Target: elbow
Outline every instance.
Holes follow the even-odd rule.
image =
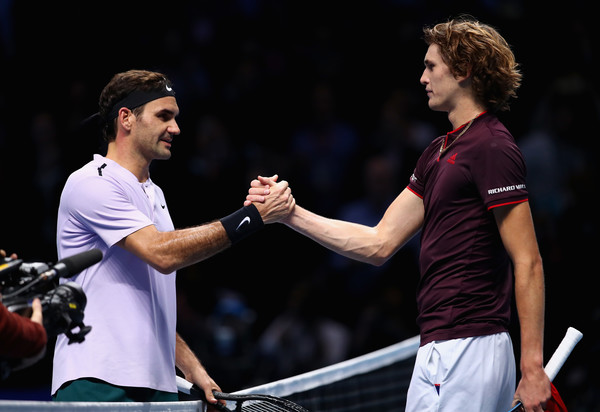
[[[159,272],[164,275],[168,275],[171,274],[177,270],[178,269],[172,266],[154,266],[155,269]]]
[[[377,255],[371,258],[370,263],[375,266],[380,267],[382,266],[390,259],[391,255],[390,255],[384,254],[386,255]]]
[[[373,265],[379,267],[384,265],[411,237],[398,236],[397,231],[383,230],[379,225],[374,228],[375,234],[373,243],[371,242],[368,248],[368,262]]]
[[[394,251],[388,248],[384,245],[380,245],[374,253],[368,257],[368,263],[373,265],[379,267],[383,266],[391,257],[394,253]]]
[[[370,263],[375,266],[380,267],[384,265],[387,261],[389,259],[376,258],[378,259],[373,259]]]
[[[167,275],[171,274],[177,270],[179,268],[173,263],[175,262],[170,262],[164,259],[160,260],[157,260],[150,265],[155,269],[162,274]]]
[[[394,255],[398,248],[396,248],[394,243],[390,242],[390,240],[381,237],[377,237],[375,242],[371,243],[368,247],[362,249],[358,254],[362,255],[365,262],[378,267],[382,266]]]
[[[173,252],[172,242],[171,244],[172,237],[169,232],[160,232],[153,226],[148,226],[122,239],[117,245],[136,256],[143,261],[162,274],[170,274],[180,268],[178,258]]]
[[[167,255],[163,255],[155,254],[150,259],[147,263],[148,263],[156,270],[162,274],[167,275],[171,274],[179,268],[176,261],[171,257]]]
[[[148,246],[145,254],[147,263],[148,263],[161,274],[168,275],[181,268],[181,261],[179,256],[174,251],[175,249],[170,241],[171,241],[170,232],[159,233],[161,237],[157,238],[157,241]]]
[[[544,279],[543,262],[541,256],[538,254],[525,259],[518,260],[513,262],[516,281],[529,286],[534,282],[539,282],[544,283]]]
[[[526,264],[530,271],[530,273],[532,273],[543,277],[543,263],[541,255],[539,253],[534,255],[530,258],[530,259]]]

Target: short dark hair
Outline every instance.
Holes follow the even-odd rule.
[[[101,117],[105,122],[102,133],[105,140],[113,140],[116,136],[115,119],[109,119],[109,114],[116,104],[134,91],[150,91],[164,88],[165,86],[172,87],[170,80],[163,74],[158,72],[143,70],[131,70],[121,73],[115,74],[102,91],[99,98],[99,113]],[[143,110],[144,105],[131,110],[138,116]]]

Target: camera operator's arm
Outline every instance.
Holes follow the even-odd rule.
[[[33,310],[32,319],[25,318],[16,313],[10,312],[5,306],[0,304],[0,356],[14,358],[22,358],[34,356],[40,354],[44,349],[47,342],[47,337],[46,332],[42,324],[42,310],[40,301],[36,297],[32,306]]]
[[[43,315],[41,302],[39,298],[35,298],[32,303],[32,314],[30,318],[31,321],[37,323],[41,325],[43,325]]]
[[[43,325],[42,308],[40,300],[37,297],[32,303],[32,311],[31,320],[9,311],[4,305],[0,304],[0,357],[20,358],[33,356],[43,354],[47,340],[47,335]],[[6,252],[0,248],[0,258],[6,257]],[[16,259],[17,255],[13,253],[10,258]]]

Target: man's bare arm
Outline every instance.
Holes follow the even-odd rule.
[[[220,388],[208,374],[198,358],[194,354],[185,341],[181,338],[179,334],[176,334],[176,365],[183,374],[185,379],[195,384],[204,391],[206,399],[211,403],[216,403],[217,401],[212,392],[214,390],[221,391]]]
[[[167,274],[179,269],[204,260],[228,248],[236,238],[232,237],[238,224],[231,226],[231,221],[228,217],[221,220],[193,227],[166,232],[162,232],[152,225],[143,228],[129,235],[116,244],[119,245],[142,259],[161,273]],[[265,196],[265,202],[251,207],[256,209],[250,214],[260,220],[267,224],[276,222],[287,216],[294,207],[295,203],[287,182],[283,181],[278,183],[272,182],[269,195]],[[245,207],[234,213],[239,215],[239,223],[245,223]],[[229,225],[229,233],[225,228],[224,224]]]
[[[540,410],[540,405],[544,406],[550,395],[550,384],[543,368],[543,344],[545,299],[544,294],[544,280],[542,260],[539,251],[528,201],[519,204],[495,208],[494,213],[503,243],[513,263],[515,280],[515,296],[520,325],[521,343],[521,355],[520,366],[522,377],[517,389],[515,397],[520,399],[527,410]]]
[[[121,240],[117,244],[139,257],[160,272],[166,274],[204,260],[228,248],[231,243],[223,226],[218,220],[204,225],[166,232],[158,231],[154,225],[145,227],[133,233]]]
[[[325,247],[344,256],[360,261],[380,266],[394,254],[420,230],[424,219],[424,207],[422,199],[406,188],[389,206],[380,222],[374,227],[323,217],[296,205],[290,214],[279,221],[296,231],[310,238]],[[261,205],[269,194],[274,178],[259,177],[252,181],[246,201],[246,205],[254,202],[257,206]]]

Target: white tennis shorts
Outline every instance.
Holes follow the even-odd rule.
[[[516,369],[512,343],[508,332],[491,335],[432,342],[419,348],[407,396],[406,412],[439,412],[443,411],[480,412],[505,412],[510,409],[516,388]]]

